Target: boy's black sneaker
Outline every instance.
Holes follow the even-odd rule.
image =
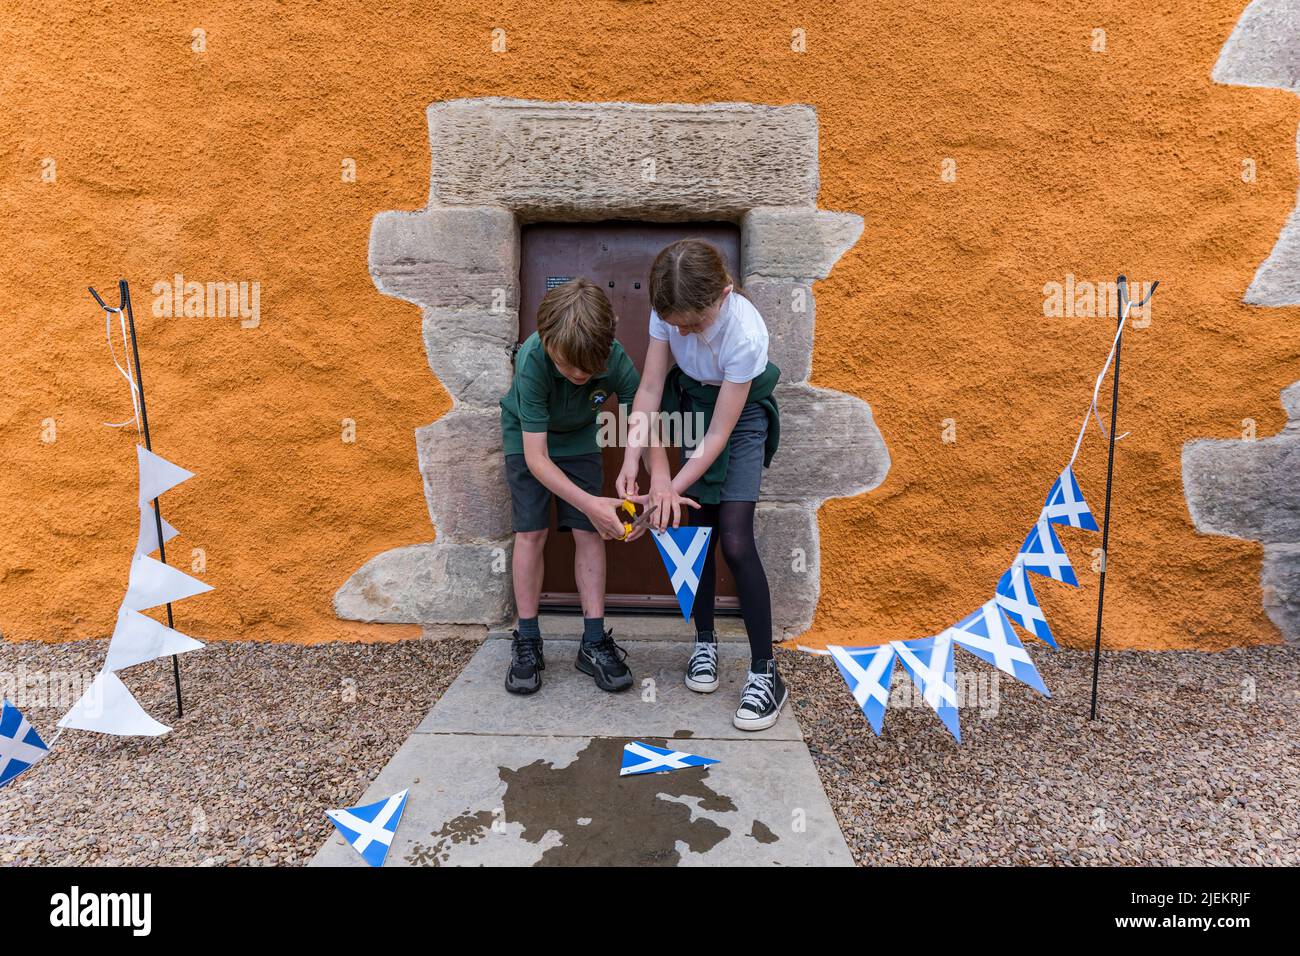
[[[541,638],[532,638],[522,637],[517,630],[512,632],[511,662],[505,680],[505,687],[509,692],[519,694],[530,694],[536,692],[542,684],[541,672],[545,666],[543,655]]]
[[[597,686],[606,691],[614,692],[628,689],[633,683],[632,674],[624,662],[628,653],[614,642],[611,629],[606,631],[600,642],[581,642],[575,664],[577,669],[593,677]]]
[[[765,663],[764,669],[758,672],[750,671],[742,693],[741,703],[733,718],[733,724],[739,729],[751,731],[763,730],[775,724],[789,694],[776,670],[775,662],[770,660]]]

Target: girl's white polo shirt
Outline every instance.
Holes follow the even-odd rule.
[[[768,362],[768,332],[760,313],[746,297],[733,291],[725,299],[713,324],[701,332],[684,335],[660,318],[653,309],[650,314],[649,333],[652,338],[668,342],[674,359],[683,372],[701,382],[712,385],[721,385],[723,381],[738,383],[750,382],[765,370]]]

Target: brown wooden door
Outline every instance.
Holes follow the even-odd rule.
[[[627,222],[527,225],[522,229],[520,342],[536,331],[536,311],[548,288],[581,275],[602,286],[619,318],[617,338],[638,369],[642,369],[648,344],[649,303],[647,285],[651,261],[664,246],[680,238],[699,237],[713,244],[722,254],[732,275],[739,276],[739,229],[731,223],[670,224]],[[648,534],[634,543],[607,542],[607,607],[611,609],[679,611],[655,543]],[[579,606],[573,570],[573,536],[556,532],[554,513],[545,552],[546,565],[541,603],[550,610]],[[735,586],[723,559],[718,561],[718,611],[736,611]],[[614,480],[622,464],[622,449],[604,449],[604,495],[614,496]],[[648,482],[643,471],[641,485],[644,491]]]

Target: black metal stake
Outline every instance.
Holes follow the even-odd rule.
[[[127,280],[121,279],[119,283],[119,310],[124,310],[127,317],[133,357],[136,385],[139,397],[141,423],[146,450],[152,451],[136,332]],[[162,564],[167,563],[159,502],[155,497],[152,502],[159,554]],[[183,706],[178,655],[173,654],[172,659],[178,718],[183,716]],[[168,628],[174,628],[172,605],[168,601],[166,608]],[[99,305],[107,311],[115,311],[108,308],[94,289],[88,289]]]
[[[1123,326],[1129,301],[1125,276],[1121,275],[1116,278],[1119,298],[1119,325],[1116,338],[1112,390],[1106,487],[1103,524],[1102,557],[1099,581],[1098,603],[1092,679],[1090,720],[1096,720],[1105,582],[1109,558],[1108,542],[1113,482],[1113,472],[1119,390],[1120,360]],[[1149,302],[1159,282],[1155,281],[1146,297],[1138,304],[1139,308]]]

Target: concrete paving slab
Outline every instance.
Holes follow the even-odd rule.
[[[410,786],[410,796],[386,866],[507,865],[671,866],[676,865],[853,865],[804,743],[800,741],[639,738],[647,743],[695,752],[720,760],[719,764],[664,773],[619,777],[622,749],[628,738],[445,734],[416,733],[405,743],[358,803],[368,803]],[[364,866],[362,859],[335,833],[312,861],[313,866]]]
[[[630,641],[625,644],[635,683],[629,690],[615,694],[600,691],[589,677],[573,667],[579,642],[546,640],[542,689],[533,695],[520,696],[507,693],[502,685],[510,656],[509,642],[487,641],[417,729],[416,733],[557,734],[576,736],[674,737],[684,730],[697,738],[802,740],[802,734],[788,706],[774,727],[756,734],[736,729],[731,723],[749,665],[748,645],[719,644],[719,689],[711,694],[699,694],[684,687],[683,678],[690,647],[680,642]]]

